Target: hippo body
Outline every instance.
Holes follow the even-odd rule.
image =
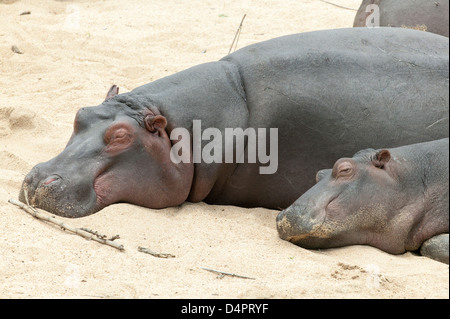
[[[116,202],[127,202],[151,208],[161,208],[178,205],[186,201],[281,209],[289,206],[314,183],[315,171],[331,166],[335,159],[371,145],[375,147],[394,146],[438,139],[448,136],[449,79],[448,74],[448,38],[419,31],[389,28],[350,28],[290,35],[248,46],[233,53],[216,62],[202,64],[155,81],[123,94],[109,93],[106,100],[98,106],[79,109],[75,120],[74,132],[64,151],[53,159],[38,165],[25,177],[19,199],[25,201],[25,192],[30,203],[56,214],[72,217],[86,216]],[[216,128],[222,135],[226,128],[259,128],[264,129],[277,128],[277,166],[274,174],[260,174],[261,166],[267,165],[262,161],[237,163],[202,162],[174,163],[169,156],[170,150],[178,141],[170,137],[176,128],[187,128],[192,140],[196,139],[193,127],[193,120],[201,120],[201,128]],[[202,148],[209,142],[202,139]]]
[[[361,5],[355,17],[354,23],[354,27],[362,27],[371,26],[374,22],[375,15],[379,15],[379,26],[392,27],[400,27],[417,29],[449,37],[449,1],[421,0],[363,0]],[[373,12],[371,5],[378,5],[378,12]],[[366,20],[369,16],[369,21]]]
[[[351,158],[340,158],[331,169],[320,171],[317,176],[318,182],[289,207],[277,215],[277,226],[280,237],[303,247],[316,249],[361,244],[371,245],[387,252],[395,254],[419,250],[424,255],[449,264],[449,138],[389,149],[374,150],[368,149],[358,152]]]

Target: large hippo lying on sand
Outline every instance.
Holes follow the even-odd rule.
[[[354,23],[354,27],[360,27],[373,26],[376,24],[374,19],[378,20],[379,26],[412,28],[434,33],[449,37],[449,1],[425,0],[363,0],[361,5],[355,17]],[[378,9],[374,9],[373,5],[377,5]]]
[[[373,246],[390,253],[397,254],[420,249],[421,254],[449,264],[449,138],[390,149],[373,150],[369,149],[359,152],[351,158],[341,158],[334,165],[333,169],[319,171],[317,177],[318,183],[301,196],[294,204],[282,211],[277,217],[277,226],[280,237],[303,247],[317,249],[359,244],[365,244]]]
[[[161,208],[178,205],[186,201],[281,209],[286,208],[314,184],[315,172],[324,167],[330,167],[336,159],[371,145],[375,147],[396,146],[448,137],[449,125],[449,38],[413,30],[389,28],[349,28],[285,36],[246,47],[217,61],[196,66],[121,94],[114,87],[101,105],[79,109],[75,119],[73,134],[64,150],[53,159],[35,166],[24,179],[19,199],[58,215],[79,217],[94,213],[113,203],[126,202],[152,208]],[[231,134],[240,135],[246,128],[245,152]]]

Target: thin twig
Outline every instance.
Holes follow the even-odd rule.
[[[235,49],[236,49],[239,38],[242,28],[243,22],[246,16],[246,14],[244,14],[244,15],[237,30],[234,38],[230,47],[228,54],[230,54],[232,50],[233,46],[236,40]]]
[[[224,275],[225,276],[228,276],[240,278],[254,280],[256,280],[256,278],[253,278],[236,274],[232,273],[225,272],[208,268],[202,267],[200,267],[201,269],[215,273],[219,274],[219,277],[220,275],[222,279]]]
[[[151,250],[147,248],[139,246],[138,249],[139,252],[141,252],[149,254],[155,257],[162,258],[175,258],[176,256],[171,254],[163,253],[158,253]]]
[[[46,214],[40,212],[34,208],[28,205],[16,200],[12,198],[8,202],[19,207],[34,217],[60,226],[63,230],[67,230],[72,232],[87,239],[91,239],[98,242],[103,244],[108,245],[122,251],[124,250],[124,246],[107,239],[100,238],[93,234],[81,229],[68,225],[65,223],[56,219],[55,217],[46,215]]]
[[[330,2],[323,0],[319,0],[322,2],[335,6],[339,8],[345,9],[348,10],[357,11],[357,9],[347,7],[343,6]]]
[[[84,227],[81,227],[80,229],[87,232],[92,234],[99,238],[104,240],[106,239],[110,241],[113,241],[120,238],[120,236],[119,235],[115,235],[108,239],[107,236],[108,235],[101,234],[97,231],[92,230]]]

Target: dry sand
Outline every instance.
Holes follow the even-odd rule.
[[[243,15],[247,13],[238,47],[283,35],[321,29],[351,27],[355,11],[339,8],[318,0],[264,1],[236,0],[189,1],[185,0],[139,1],[120,0],[110,1],[0,0],[0,298],[323,298],[449,298],[449,273],[447,265],[410,253],[394,256],[368,246],[358,246],[318,251],[305,250],[278,238],[275,226],[276,211],[258,208],[244,209],[236,207],[186,203],[180,207],[155,210],[124,204],[113,205],[89,217],[73,220],[61,218],[66,222],[81,227],[87,227],[109,235],[120,234],[119,242],[125,246],[125,252],[87,240],[35,219],[7,202],[10,197],[16,197],[25,174],[36,164],[54,157],[63,149],[71,134],[74,116],[78,108],[101,103],[110,85],[116,83],[125,92],[143,84],[200,63],[217,60],[226,54]],[[164,259],[138,252],[137,246],[144,246],[156,251],[173,254],[176,258]],[[254,280],[226,276],[222,278],[199,267],[207,267],[254,278]],[[340,5],[356,9],[361,1],[339,0]],[[22,54],[12,52],[13,44]]]

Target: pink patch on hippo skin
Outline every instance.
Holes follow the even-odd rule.
[[[106,132],[104,136],[104,141],[107,145],[105,150],[111,154],[116,154],[125,150],[132,144],[135,138],[133,132],[133,128],[129,124],[125,123],[118,123],[109,127]]]
[[[55,181],[59,179],[58,177],[54,176],[55,177],[50,177],[45,180],[43,184],[46,185],[48,185]]]

